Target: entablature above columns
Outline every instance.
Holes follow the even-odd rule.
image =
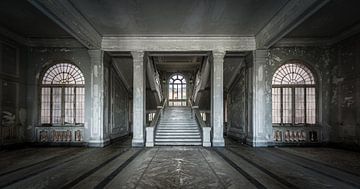
[[[256,49],[256,44],[255,37],[103,37],[101,46],[104,51],[217,51],[221,52],[232,51],[251,51]]]

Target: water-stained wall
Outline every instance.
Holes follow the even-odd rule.
[[[330,142],[330,135],[333,131],[332,125],[329,122],[329,118],[331,94],[330,90],[331,80],[331,72],[330,70],[333,59],[334,61],[333,49],[329,47],[274,47],[267,51],[266,62],[261,68],[263,70],[252,70],[252,64],[256,64],[255,59],[247,58],[246,61],[247,66],[241,69],[237,75],[237,77],[229,91],[227,100],[228,106],[228,135],[243,140],[250,137],[252,130],[254,120],[259,119],[265,119],[260,117],[257,115],[252,116],[253,107],[255,102],[252,102],[260,99],[252,99],[254,93],[259,92],[258,89],[253,89],[253,80],[258,81],[260,78],[264,83],[261,84],[261,89],[264,90],[267,95],[261,97],[266,104],[266,110],[270,110],[263,116],[270,116],[267,120],[271,121],[271,91],[272,76],[281,65],[295,61],[307,65],[312,71],[316,78],[318,107],[317,108],[317,125],[320,129],[319,137],[322,142]],[[256,128],[259,130],[268,130],[272,128]],[[267,126],[271,127],[271,124],[264,124]]]
[[[82,72],[84,76],[85,80],[85,122],[84,126],[86,130],[90,129],[92,124],[91,119],[92,98],[91,83],[91,72],[92,74],[91,67],[90,58],[87,49],[83,48],[29,48],[28,53],[27,84],[27,100],[28,112],[27,117],[26,138],[28,142],[34,142],[38,140],[36,135],[35,128],[40,125],[39,114],[40,104],[39,99],[40,92],[39,86],[41,78],[40,79],[41,75],[48,67],[57,63],[71,63],[77,66]],[[84,135],[82,140],[85,141],[89,140],[88,135]]]
[[[336,143],[334,144],[350,147],[360,147],[360,35],[357,35],[341,42],[335,45],[335,50],[334,54],[335,56],[334,64],[331,70],[331,110],[331,124],[332,130],[331,135],[331,142]]]
[[[0,37],[0,146],[23,142],[24,138],[24,132],[26,125],[26,79],[27,57],[27,48],[4,37]]]
[[[247,133],[247,123],[248,125],[247,118],[247,86],[246,82],[248,81],[245,66],[239,72],[237,77],[229,90],[227,97],[227,113],[228,111],[227,118],[227,135],[233,137],[237,138],[241,140],[245,140]]]
[[[119,76],[113,64],[112,63],[111,59],[105,56],[104,62],[105,66],[104,83],[105,87],[104,88],[104,128],[105,126],[107,131],[109,139],[113,139],[124,136],[129,134],[130,130],[129,125],[129,117],[128,113],[129,107],[129,93],[126,88]]]

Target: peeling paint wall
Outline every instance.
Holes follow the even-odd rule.
[[[338,145],[350,147],[360,147],[360,34],[338,43],[335,47],[336,52],[334,53],[336,57],[331,70],[331,109],[330,113],[331,117],[330,123],[332,128],[331,137],[331,142],[332,142]]]
[[[242,68],[239,73],[232,86],[227,96],[228,117],[227,118],[227,135],[242,140],[240,141],[245,141],[247,134],[247,128],[248,124],[247,119],[248,118],[247,113],[247,83],[246,85],[247,80],[246,69]]]
[[[113,139],[124,136],[129,134],[130,130],[129,125],[129,117],[128,113],[129,107],[129,94],[111,62],[111,60],[105,57],[104,65],[105,63],[104,86],[104,127],[106,127],[107,133],[109,138]]]
[[[51,65],[58,63],[72,63],[79,67],[83,74],[85,78],[85,130],[91,129],[91,116],[92,114],[91,109],[92,103],[91,80],[91,75],[92,71],[91,69],[90,58],[87,49],[83,48],[28,48],[28,56],[27,79],[27,102],[28,112],[32,112],[27,114],[26,139],[29,142],[34,142],[36,139],[35,131],[35,127],[40,125],[39,114],[39,82],[42,73]],[[86,133],[84,140],[85,141],[89,140],[88,136]]]
[[[24,131],[26,127],[26,115],[27,111],[26,102],[26,80],[27,58],[27,49],[25,47],[5,38],[0,36],[0,146],[24,142]]]
[[[275,72],[281,65],[295,60],[296,61],[304,64],[311,69],[316,79],[317,89],[317,122],[321,129],[321,133],[319,133],[320,141],[325,142],[330,142],[330,135],[333,131],[333,129],[329,122],[329,115],[330,109],[329,105],[331,97],[330,95],[331,79],[331,74],[332,74],[330,70],[332,62],[334,59],[334,52],[333,48],[327,47],[290,47],[288,48],[272,48],[269,52],[269,60],[268,65],[269,69],[265,71],[268,72],[266,80],[268,81],[267,86],[271,88],[272,77]]]
[[[321,128],[321,140],[325,142],[329,142],[331,133],[335,131],[330,122],[330,104],[331,96],[330,91],[332,74],[330,70],[334,57],[334,52],[333,48],[323,47],[290,47],[282,48],[279,47],[268,50],[268,53],[266,63],[250,73],[252,67],[251,64],[258,64],[249,55],[245,61],[248,66],[237,74],[237,78],[232,85],[232,87],[229,91],[228,108],[228,135],[244,141],[245,138],[258,137],[270,140],[268,134],[270,128],[252,128],[254,124],[253,121],[261,121],[259,115],[251,116],[253,109],[254,101],[262,100],[261,104],[265,103],[266,111],[264,119],[268,122],[271,122],[271,91],[272,77],[276,70],[282,65],[295,60],[308,66],[313,71],[317,81],[318,112],[317,115],[318,124]],[[253,89],[254,77],[258,83],[262,80],[260,88],[256,89],[256,93],[263,92],[265,95],[260,99],[253,99],[252,97],[254,93]],[[262,131],[267,135],[265,136],[260,136]],[[256,74],[256,76],[252,76],[252,74]],[[249,89],[245,89],[248,85]],[[259,109],[258,111],[264,111]]]

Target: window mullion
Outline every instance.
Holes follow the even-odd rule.
[[[76,92],[76,88],[77,90],[76,86],[73,88],[74,92],[73,90],[74,95],[73,93],[73,100],[74,98],[73,103],[73,121],[76,126],[76,120],[77,122],[76,117],[76,102],[77,98],[75,97],[77,97]]]
[[[291,121],[294,126],[295,124],[295,114],[296,112],[295,107],[296,109],[295,104],[295,87],[291,87],[292,94],[291,98],[292,96],[292,102],[291,107],[292,105],[292,112],[291,110],[292,114],[292,121]]]
[[[61,124],[64,125],[65,125],[65,87],[63,87],[65,86],[61,87]]]
[[[307,108],[307,97],[306,99],[307,94],[306,96],[307,92],[306,94],[307,90],[306,89],[308,88],[304,87],[304,124],[308,123],[307,122],[307,110],[306,112]]]
[[[50,124],[53,124],[53,87],[50,87]]]
[[[283,123],[283,89],[281,86],[280,91],[280,114],[281,120],[280,121],[282,125]]]

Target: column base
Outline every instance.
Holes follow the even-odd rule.
[[[148,147],[154,147],[154,127],[146,127],[146,141],[145,146]]]
[[[251,138],[247,138],[246,140],[246,144],[252,147],[269,147],[274,146],[274,142],[273,141],[263,140],[256,140],[255,138],[255,140]]]
[[[107,139],[103,140],[91,140],[89,141],[87,146],[90,147],[104,147],[110,144],[110,139]]]
[[[140,139],[133,139],[132,142],[132,147],[144,147],[144,140]]]
[[[212,145],[214,147],[225,147],[225,143],[224,139],[218,139],[214,140],[213,138]]]

